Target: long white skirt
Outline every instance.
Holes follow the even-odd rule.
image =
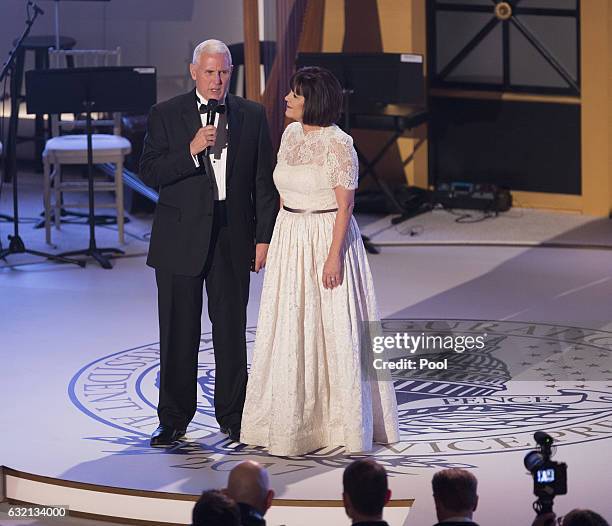
[[[242,420],[241,442],[266,447],[271,454],[281,456],[302,455],[325,446],[345,446],[347,452],[369,451],[374,443],[393,443],[399,440],[396,397],[390,379],[377,379],[367,374],[369,353],[363,353],[367,331],[363,330],[363,323],[379,321],[372,276],[356,221],[351,217],[344,248],[343,284],[331,290],[323,288],[322,273],[331,243],[336,213],[300,214],[280,210],[268,253],[253,357]]]

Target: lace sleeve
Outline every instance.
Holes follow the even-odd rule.
[[[351,136],[343,134],[338,136],[334,136],[330,138],[327,156],[327,175],[333,189],[340,185],[350,190],[356,189],[358,185],[358,161],[357,154],[353,146],[353,141]]]

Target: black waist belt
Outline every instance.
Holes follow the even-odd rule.
[[[337,208],[321,210],[299,209],[290,208],[284,205],[283,204],[283,209],[289,212],[295,213],[306,214],[318,214],[335,212],[338,210]]]

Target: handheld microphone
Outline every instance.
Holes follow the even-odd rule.
[[[209,99],[207,107],[206,125],[214,125],[215,115],[218,104],[218,100],[214,99]],[[210,155],[210,151],[211,147],[209,145],[205,151],[204,155],[208,157]]]

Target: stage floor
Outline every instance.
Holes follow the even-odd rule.
[[[559,441],[555,459],[568,463],[569,495],[555,499],[555,510],[562,514],[575,507],[589,507],[612,519],[609,491],[612,479],[608,466],[612,453],[612,275],[609,250],[491,247],[388,247],[370,259],[383,317],[398,320],[439,320],[423,327],[447,327],[457,334],[486,333],[494,344],[473,359],[472,388],[449,377],[436,390],[424,385],[425,378],[396,378],[403,442],[389,447],[378,447],[372,454],[388,467],[396,507],[385,512],[392,525],[435,523],[430,480],[436,469],[452,466],[469,467],[479,479],[480,504],[475,519],[482,524],[498,522],[500,515],[527,525],[532,519],[532,483],[523,466],[523,456],[533,446],[532,433],[543,428]],[[231,467],[247,457],[266,464],[280,505],[270,511],[269,524],[299,525],[320,514],[330,524],[347,524],[340,503],[342,468],[353,459],[339,450],[321,450],[305,457],[276,458],[259,449],[233,444],[218,432],[211,410],[212,353],[208,318],[204,314],[200,358],[200,407],[184,443],[168,451],[148,448],[148,436],[157,424],[155,413],[158,338],[154,274],[141,256],[116,260],[113,271],[104,271],[92,262],[84,269],[45,264],[0,269],[2,360],[0,439],[0,464],[10,469],[4,472],[7,496],[17,500],[62,504],[69,498],[73,509],[106,516],[187,523],[193,498],[204,489],[224,486]],[[252,348],[263,274],[252,276],[247,337]],[[490,370],[503,371],[492,380]]]

